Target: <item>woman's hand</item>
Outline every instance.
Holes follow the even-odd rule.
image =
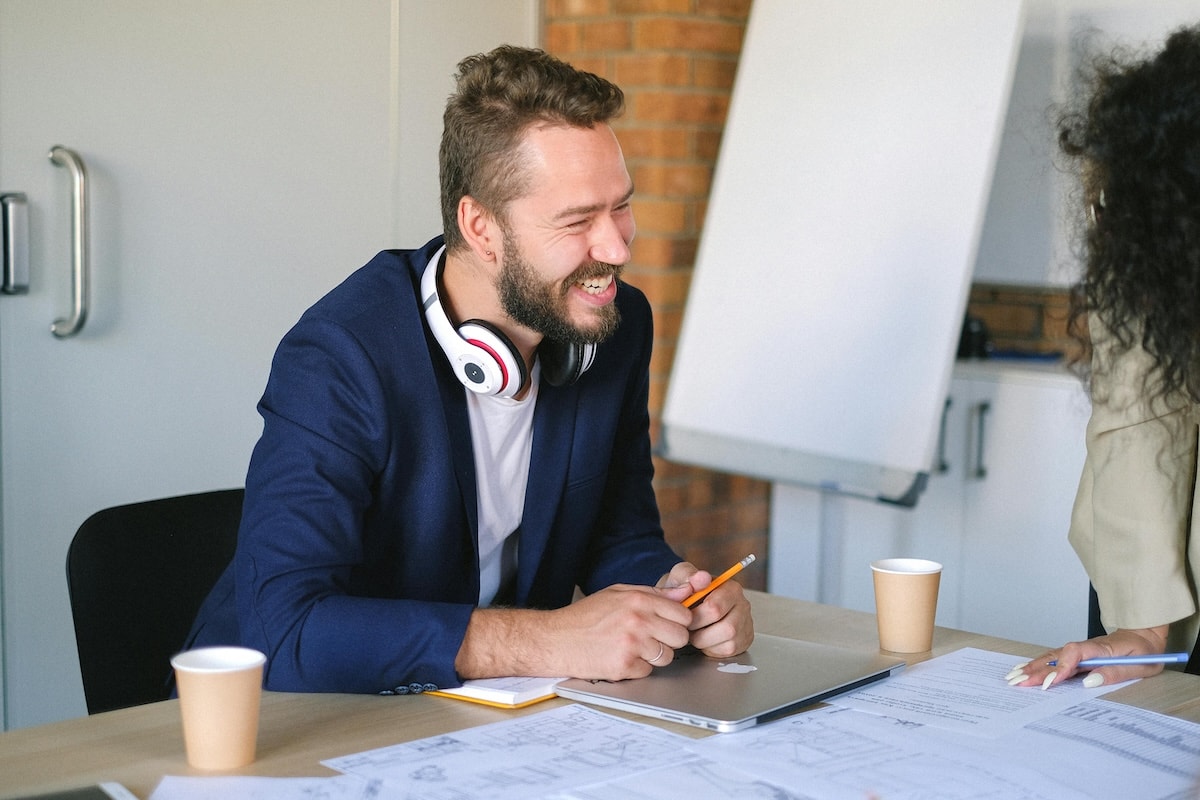
[[[1016,666],[1005,678],[1011,686],[1040,686],[1044,690],[1071,677],[1080,671],[1077,666],[1084,659],[1115,656],[1161,654],[1165,651],[1168,626],[1164,625],[1145,629],[1119,629],[1110,634],[1079,642],[1068,643],[1056,651],[1049,651],[1028,662]],[[1090,671],[1082,683],[1089,688],[1158,674],[1163,668],[1163,664],[1103,666]],[[1052,660],[1057,662],[1054,667],[1047,663]]]

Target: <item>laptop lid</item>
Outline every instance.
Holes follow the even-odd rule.
[[[905,661],[875,653],[856,651],[834,646],[757,633],[749,651],[731,659],[712,659],[689,647],[677,652],[673,662],[644,678],[614,682],[570,679],[557,684],[556,692],[561,697],[722,732],[728,732],[746,728],[884,678],[903,669]]]

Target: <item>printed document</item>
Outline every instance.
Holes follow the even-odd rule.
[[[1003,677],[1016,665],[1027,658],[972,648],[962,649],[909,667],[899,675],[830,700],[832,704],[980,736],[993,737],[1016,730],[1033,721],[1044,718],[1083,701],[1108,693],[1127,684],[1123,683],[1089,689],[1082,686],[1081,678],[1068,681],[1043,691],[1038,687],[1010,687]]]

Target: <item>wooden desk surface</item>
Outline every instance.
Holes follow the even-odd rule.
[[[272,776],[328,776],[336,773],[320,765],[321,760],[546,710],[565,701],[553,700],[520,710],[508,711],[439,697],[264,693],[256,761],[236,774]],[[147,798],[163,775],[214,774],[195,771],[186,765],[177,701],[168,701],[0,734],[0,798],[10,798],[109,781],[120,782],[140,798]],[[868,650],[878,650],[874,615],[755,592],[750,592],[758,631]],[[1126,688],[1108,697],[1200,723],[1200,677],[1166,672]],[[906,657],[910,664],[969,646],[1026,656],[1038,655],[1045,648],[939,627],[932,652]],[[710,735],[701,729],[630,716],[693,737]]]

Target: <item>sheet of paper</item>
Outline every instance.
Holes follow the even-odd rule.
[[[986,743],[999,763],[1020,763],[1048,775],[1057,775],[1094,797],[1139,798],[1200,798],[1200,725],[1104,699],[1088,700],[1043,719],[1029,723],[1016,733]]]
[[[971,648],[963,649],[908,667],[899,675],[830,700],[832,704],[987,737],[995,737],[1018,729],[1032,721],[1052,715],[1079,702],[1113,691],[1127,683],[1089,689],[1082,686],[1081,677],[1043,691],[1038,687],[1011,688],[1003,678],[1015,665],[1027,660],[1023,657]]]
[[[372,800],[380,796],[380,782],[367,780],[357,776],[339,776],[323,778],[283,778],[216,776],[209,777],[193,776],[166,776],[160,782],[148,800],[211,800],[215,798],[237,798],[241,800]]]
[[[1094,800],[1094,796],[1016,762],[1009,762],[990,753],[985,740],[950,735],[944,731],[843,707],[825,706],[739,732],[710,737],[694,744],[696,751],[720,763],[735,764],[742,770],[784,786],[803,787],[805,797],[814,800],[879,797],[894,800],[925,798],[954,798],[958,800],[1017,798],[1032,800]]]
[[[649,725],[632,722],[580,705],[568,705],[531,715],[333,759],[321,763],[339,771],[404,786],[406,800],[472,800],[526,800],[681,763],[694,757],[688,746],[692,740]]]
[[[548,796],[541,800],[661,800],[665,797],[688,799],[699,798],[706,800],[746,800],[750,798],[769,798],[773,800],[813,800],[808,793],[790,789],[744,771],[734,766],[699,757],[694,757],[686,761],[658,769]]]
[[[707,738],[693,745],[699,754],[784,786],[803,786],[805,795],[816,800],[850,797],[919,798],[981,798],[1020,797],[1028,800],[1080,798],[1178,799],[1200,797],[1200,725],[1102,699],[1087,700],[994,739],[965,737],[948,730],[831,705],[740,732]]]

